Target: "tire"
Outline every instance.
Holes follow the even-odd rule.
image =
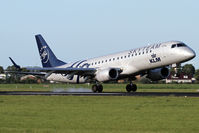
[[[132,84],[132,91],[135,92],[136,92],[137,89],[137,85],[136,84]]]
[[[92,88],[92,89],[93,92],[97,92],[98,90],[98,86],[97,85],[93,85]]]
[[[129,83],[126,87],[126,91],[129,92],[131,92],[132,88],[132,87]]]
[[[101,84],[97,86],[97,90],[100,94],[103,90],[103,86]]]

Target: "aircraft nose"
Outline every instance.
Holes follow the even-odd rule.
[[[196,55],[196,53],[191,49],[184,51],[184,55],[189,59],[193,59]]]

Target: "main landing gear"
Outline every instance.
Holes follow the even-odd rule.
[[[103,86],[100,84],[96,84],[92,86],[92,90],[93,92],[97,92],[101,93],[103,90]]]
[[[137,85],[132,83],[128,84],[126,87],[126,91],[129,92],[133,91],[134,93],[137,89]]]
[[[130,91],[135,92],[136,92],[137,88],[137,85],[132,83],[128,84],[126,87],[126,91],[128,92],[132,92]],[[103,86],[100,84],[95,84],[92,86],[92,90],[93,92],[97,92],[101,93],[103,90]]]

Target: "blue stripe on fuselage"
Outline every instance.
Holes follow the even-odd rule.
[[[71,66],[71,68],[74,67],[76,65],[76,68],[78,68],[82,63],[88,60],[84,60],[80,62],[80,61],[78,61],[74,63]],[[79,75],[77,76],[77,83],[79,83]],[[74,76],[71,77],[69,80],[73,80]],[[79,63],[78,62],[79,62]],[[78,63],[78,64],[77,63]],[[76,64],[77,64],[77,65]]]
[[[74,63],[70,66],[72,67],[79,62],[81,61],[78,61]]]
[[[82,61],[78,64],[77,64],[76,68],[77,68],[84,62],[88,60],[84,60]]]
[[[81,68],[84,68],[86,65],[86,68],[89,68],[90,64],[86,63],[82,65]]]

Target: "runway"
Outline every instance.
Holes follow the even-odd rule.
[[[50,96],[56,95],[59,96],[159,96],[157,97],[164,96],[168,96],[185,97],[199,97],[199,93],[197,92],[135,92],[131,93],[123,92],[105,92],[101,93],[85,92],[60,92],[42,91],[0,91],[0,95],[32,95]]]

